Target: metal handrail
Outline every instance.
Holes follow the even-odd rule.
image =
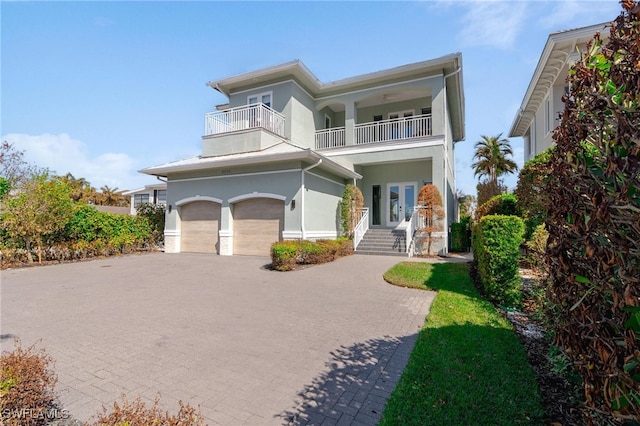
[[[369,208],[364,208],[357,213],[361,216],[360,217],[356,226],[354,229],[354,251],[360,243],[369,228]]]

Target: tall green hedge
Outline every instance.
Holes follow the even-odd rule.
[[[461,253],[468,252],[470,246],[469,235],[469,223],[465,222],[456,222],[451,224],[451,251]]]
[[[474,257],[477,263],[478,274],[486,296],[491,300],[496,303],[508,306],[517,306],[521,300],[521,287],[522,283],[518,268],[520,252],[520,246],[523,242],[524,228],[524,221],[517,216],[489,215],[484,217],[473,227],[472,246]]]

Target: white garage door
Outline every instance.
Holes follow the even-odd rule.
[[[181,220],[181,252],[218,253],[218,240],[220,217],[220,204],[207,201],[195,201],[182,206],[180,214]]]
[[[271,244],[276,241],[280,241],[284,224],[284,201],[266,198],[255,198],[234,203],[233,208],[233,228],[234,254],[241,255],[246,255],[269,256]]]

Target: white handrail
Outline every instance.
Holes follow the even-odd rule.
[[[369,228],[369,217],[368,219],[369,211],[368,207],[363,209],[356,213],[360,216],[357,224],[354,230],[354,251],[361,241],[365,234]]]
[[[424,217],[420,214],[420,210],[424,206],[414,206],[414,210],[408,222],[407,226],[405,230],[406,234],[406,251],[411,258],[415,253],[414,237],[417,231],[425,226],[425,221]]]
[[[246,106],[232,108],[224,111],[207,113],[205,117],[205,136],[225,133],[256,128],[263,128],[284,137],[285,117],[265,104],[259,103]]]
[[[431,114],[420,115],[372,122],[359,124],[354,127],[355,133],[355,144],[363,144],[396,140],[409,139],[419,137],[429,136],[433,133],[431,123],[432,119]]]
[[[337,128],[332,128],[321,130],[316,131],[315,136],[315,145],[316,149],[325,149],[330,148],[341,147],[345,146],[345,127],[335,127]]]

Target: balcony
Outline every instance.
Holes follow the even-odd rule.
[[[431,114],[391,119],[359,124],[354,126],[354,144],[357,145],[413,139],[432,135],[432,118]],[[341,127],[316,131],[315,136],[315,149],[326,149],[342,147],[348,145],[345,136],[345,127]]]
[[[284,116],[262,103],[233,108],[224,111],[209,113],[205,115],[205,136],[216,135],[252,129],[264,129],[284,138],[285,120]]]

